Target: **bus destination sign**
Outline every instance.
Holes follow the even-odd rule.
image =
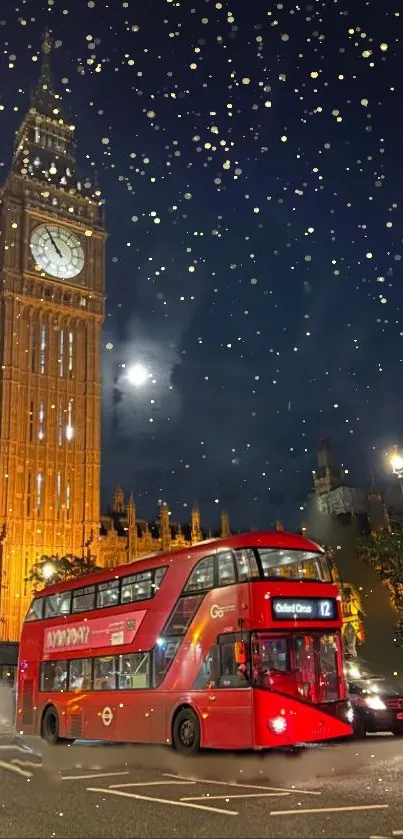
[[[272,597],[272,603],[273,619],[286,621],[303,620],[320,620],[336,621],[338,617],[336,600],[331,598],[312,598]]]

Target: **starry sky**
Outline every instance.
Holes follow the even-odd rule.
[[[135,494],[139,515],[155,517],[160,500],[168,500],[174,521],[187,521],[193,501],[198,500],[204,525],[216,526],[221,508],[229,511],[232,528],[266,527],[279,517],[290,528],[299,526],[320,432],[325,428],[353,484],[367,480],[370,470],[384,472],[384,452],[394,443],[403,442],[402,357],[403,353],[402,284],[402,59],[403,16],[398,3],[344,0],[305,3],[228,0],[154,0],[148,3],[95,0],[9,0],[0,14],[0,178],[10,166],[14,133],[28,106],[29,93],[39,74],[41,38],[46,25],[53,31],[53,79],[75,121],[80,169],[85,175],[97,173],[106,204],[107,248],[107,314],[103,337],[103,495],[105,505],[117,481]],[[146,376],[142,384],[133,384],[128,376],[134,364]]]

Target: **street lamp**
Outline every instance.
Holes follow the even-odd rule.
[[[50,580],[53,576],[55,574],[56,568],[53,562],[49,561],[50,562],[46,562],[42,570],[42,574],[44,579],[46,580]]]

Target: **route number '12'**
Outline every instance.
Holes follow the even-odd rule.
[[[320,613],[321,617],[330,617],[331,615],[330,602],[326,600],[320,602]]]

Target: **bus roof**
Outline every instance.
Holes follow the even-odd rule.
[[[36,597],[45,596],[61,591],[107,581],[111,579],[136,573],[140,573],[165,564],[166,562],[192,560],[196,561],[206,554],[204,548],[208,547],[213,552],[219,550],[258,547],[287,549],[319,552],[323,553],[322,547],[316,543],[298,534],[277,530],[272,531],[257,531],[200,541],[191,546],[168,552],[155,552],[141,558],[115,567],[107,568],[87,574],[65,582],[47,586],[35,594]]]

